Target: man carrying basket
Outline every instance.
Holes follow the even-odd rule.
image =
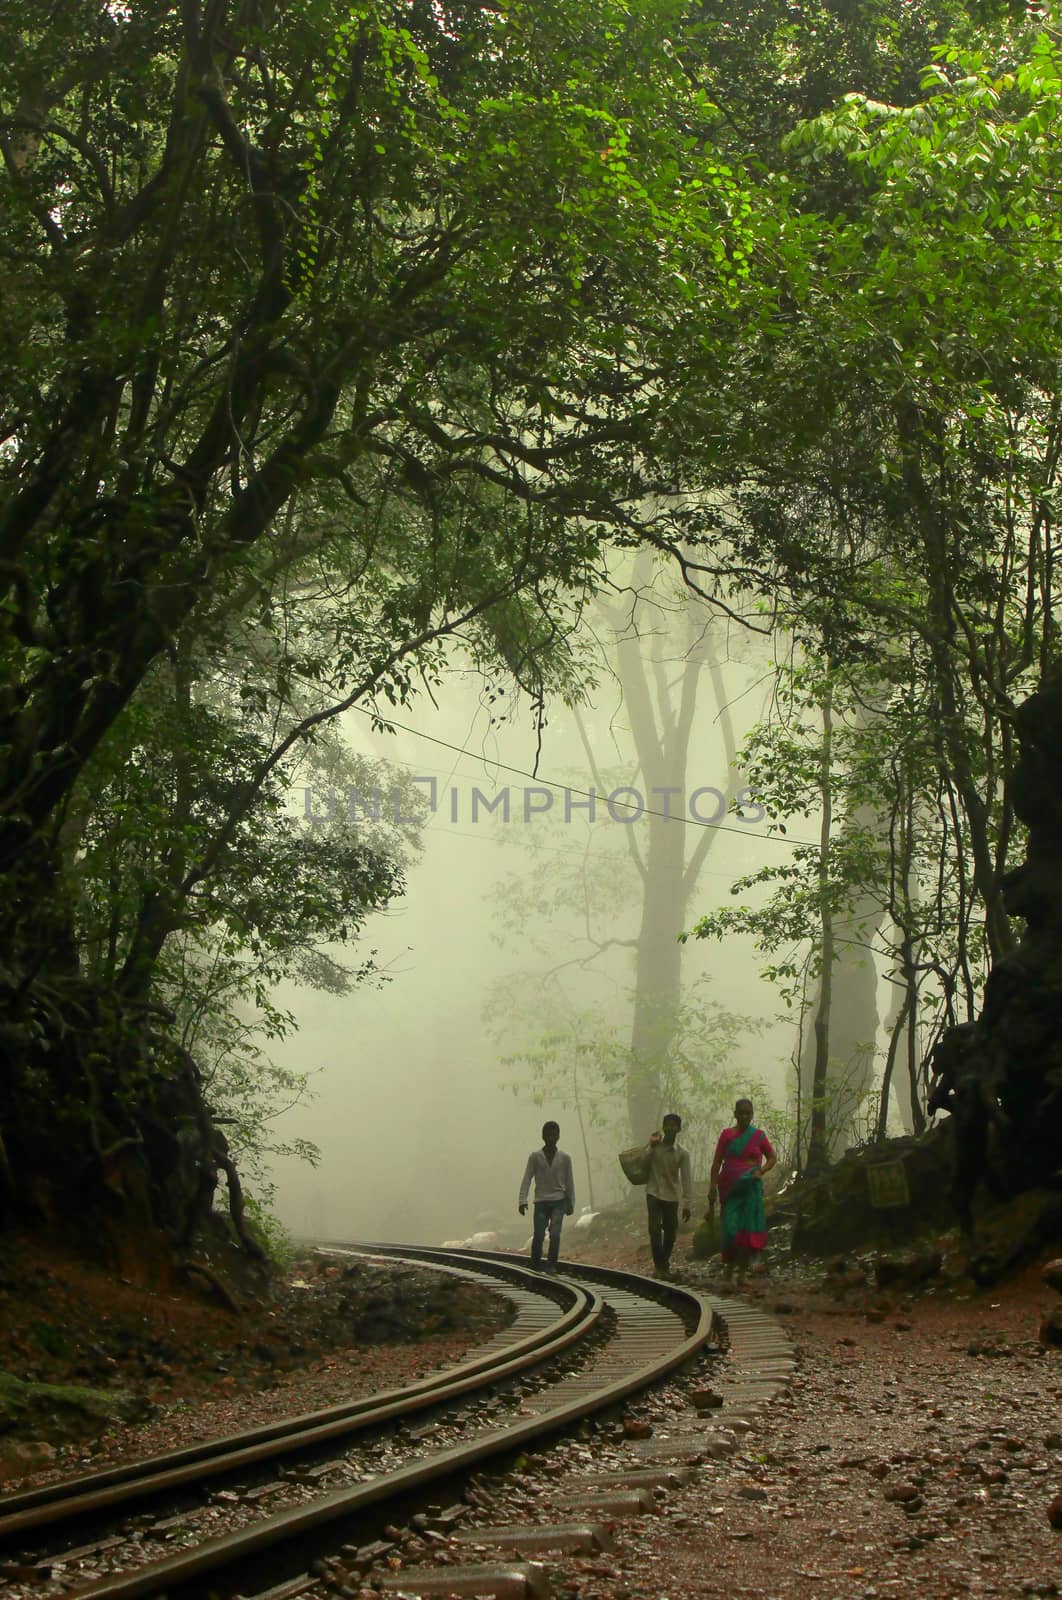
[[[648,1144],[647,1213],[649,1236],[656,1278],[670,1278],[670,1258],[677,1234],[679,1202],[681,1196],[683,1221],[689,1221],[691,1213],[692,1182],[690,1157],[688,1151],[677,1143],[677,1136],[683,1123],[677,1114],[664,1115],[661,1132],[652,1133]]]

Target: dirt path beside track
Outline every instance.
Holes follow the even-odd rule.
[[[941,1288],[916,1300],[889,1303],[870,1291],[851,1304],[791,1277],[788,1283],[757,1286],[749,1297],[777,1316],[793,1341],[800,1361],[792,1382],[739,1442],[731,1460],[708,1464],[657,1520],[617,1526],[617,1551],[581,1577],[580,1600],[738,1600],[887,1600],[891,1597],[1009,1597],[1062,1595],[1062,1528],[1052,1529],[1048,1507],[1062,1492],[1062,1350],[1043,1350],[1037,1341],[1040,1313],[1057,1301],[1033,1269],[1004,1288],[972,1294]]]

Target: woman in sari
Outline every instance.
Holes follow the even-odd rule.
[[[723,1130],[719,1137],[710,1175],[708,1218],[712,1215],[717,1193],[722,1205],[722,1256],[725,1280],[731,1281],[736,1266],[738,1286],[742,1286],[749,1263],[766,1246],[767,1234],[762,1179],[776,1164],[775,1153],[765,1133],[753,1125],[753,1105],[749,1099],[739,1099],[735,1106],[735,1126]]]

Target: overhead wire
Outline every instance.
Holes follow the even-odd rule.
[[[676,815],[644,805],[637,807],[630,803],[599,795],[595,791],[582,789],[547,778],[501,761],[482,756],[385,715],[357,706],[349,707],[383,727],[396,728],[451,751],[503,771],[528,779],[537,786],[592,800],[605,799],[610,809],[614,806],[639,813],[636,821],[642,816],[655,816],[687,826],[713,829],[749,838],[749,825],[742,827],[706,821],[702,819]],[[757,836],[768,841],[791,846],[805,846],[818,851],[819,842],[780,834],[768,833]]]

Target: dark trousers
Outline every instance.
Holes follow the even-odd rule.
[[[667,1268],[678,1230],[678,1202],[666,1201],[647,1193],[647,1210],[649,1235],[654,1265],[658,1269]]]
[[[562,1199],[554,1201],[535,1201],[533,1213],[533,1232],[531,1248],[531,1266],[538,1269],[542,1263],[542,1248],[547,1228],[549,1233],[548,1264],[552,1269],[558,1263],[562,1225],[566,1212],[566,1202]]]

